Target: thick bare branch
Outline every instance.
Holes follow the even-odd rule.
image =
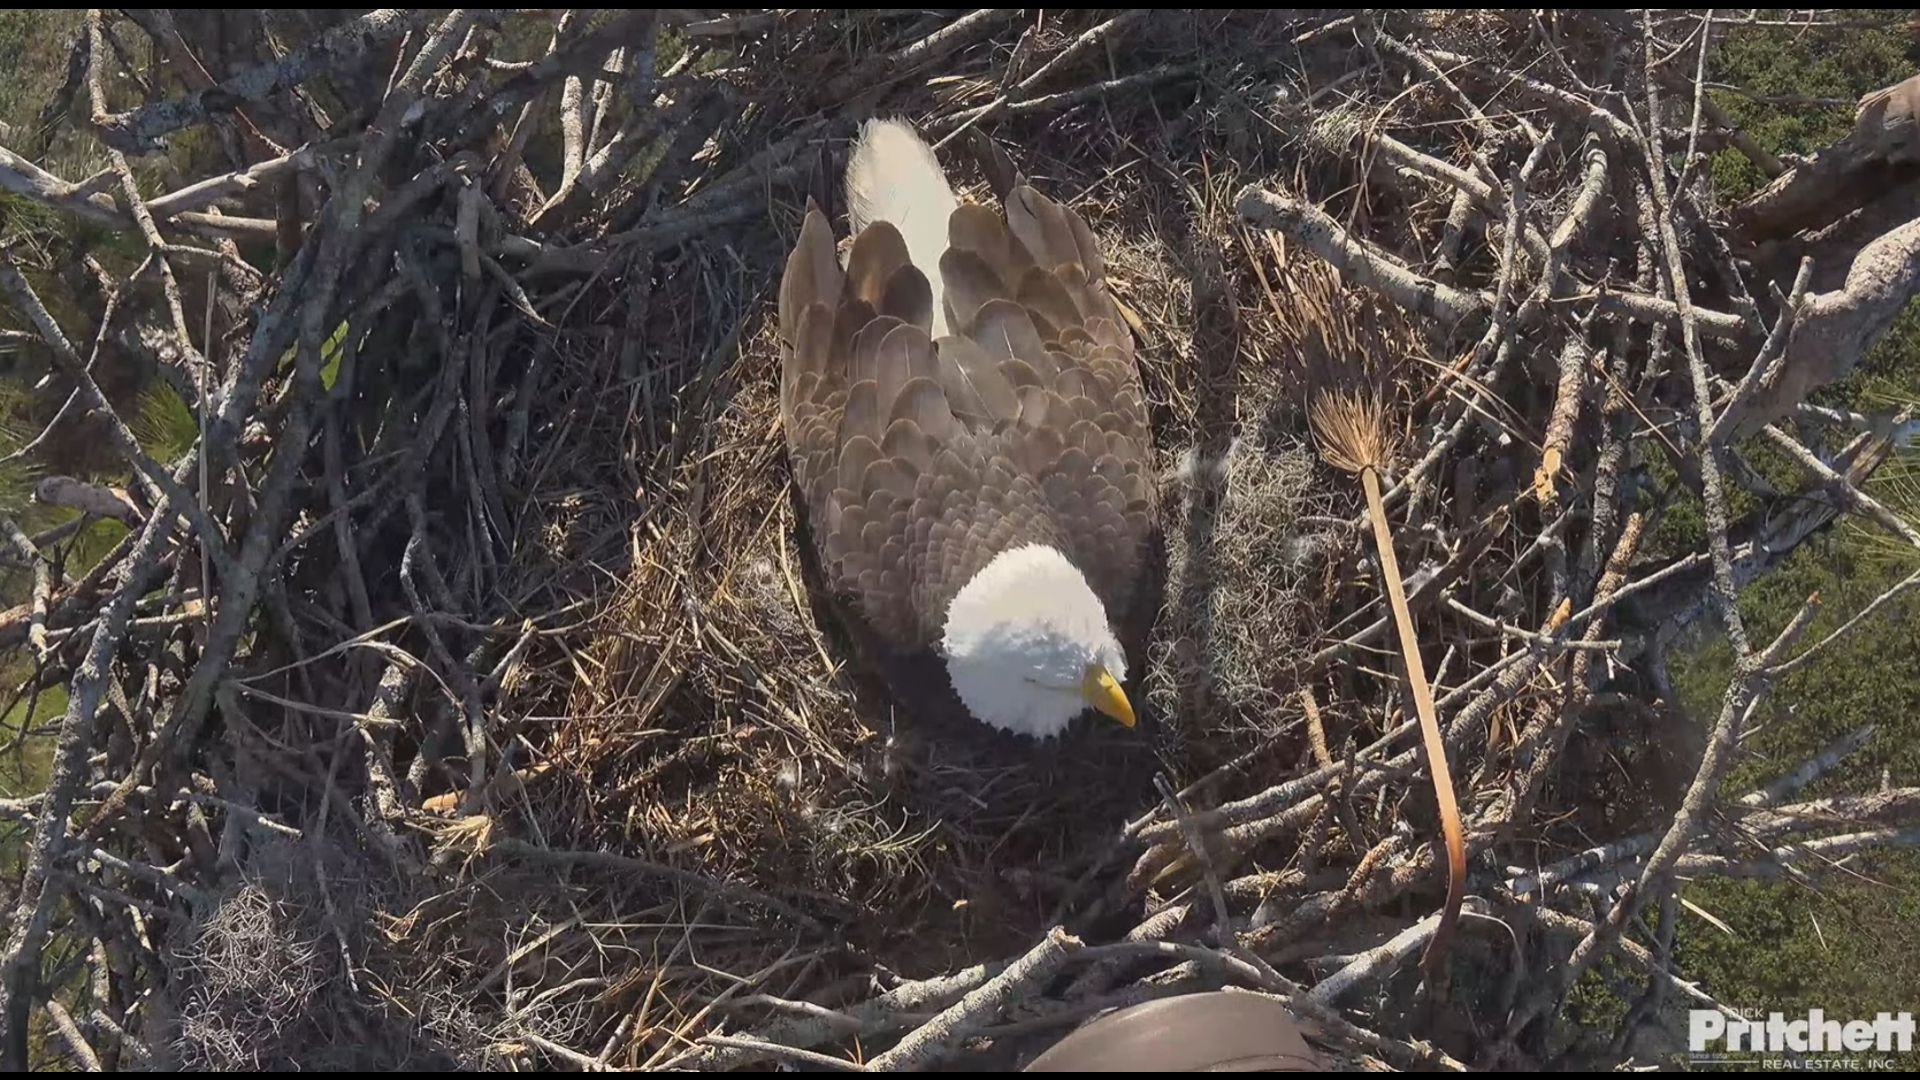
[[[1440,320],[1450,328],[1487,311],[1489,304],[1486,298],[1448,286],[1410,271],[1382,252],[1353,237],[1319,208],[1249,185],[1235,199],[1239,214],[1255,226],[1279,231],[1335,266],[1346,278],[1356,284],[1370,286],[1408,310]]]
[[[361,58],[374,47],[425,25],[434,16],[432,9],[377,9],[340,25],[275,62],[250,68],[216,85],[180,97],[97,118],[96,126],[106,144],[127,153],[141,153],[155,148],[162,137],[181,128],[205,122],[214,115],[232,111],[245,102],[255,101]]]

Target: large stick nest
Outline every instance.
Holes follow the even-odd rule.
[[[1108,1006],[1225,984],[1288,997],[1351,1064],[1529,1066],[1658,1058],[1677,1007],[1716,1005],[1670,970],[1676,873],[1799,872],[1836,852],[1899,840],[1920,788],[1788,805],[1857,739],[1739,802],[1715,801],[1750,705],[1802,630],[1750,644],[1730,595],[1849,509],[1920,539],[1860,491],[1903,417],[1809,427],[1798,405],[1845,375],[1914,290],[1920,255],[1911,83],[1838,147],[1788,170],[1702,105],[1697,61],[1718,30],[1697,14],[1525,13],[826,11],[91,13],[46,128],[0,156],[5,187],[86,225],[81,232],[14,231],[0,276],[20,328],[0,341],[52,364],[49,386],[83,404],[48,434],[105,462],[41,495],[126,525],[126,539],[95,566],[66,561],[77,527],[8,540],[33,583],[0,630],[23,661],[25,716],[64,686],[65,712],[26,736],[54,754],[44,794],[0,803],[19,850],[0,980],[7,1061],[54,1053],[109,1067],[734,1067],[768,1061],[1009,1066]],[[777,418],[772,290],[809,193],[830,206],[856,123],[878,113],[920,122],[969,196],[985,200],[1016,169],[1088,216],[1141,346],[1168,496],[1172,572],[1137,739],[1035,746],[913,738],[817,623],[798,570]],[[1471,852],[1468,914],[1437,984],[1411,962],[1436,925],[1445,856],[1356,485],[1318,460],[1303,406],[1328,377],[1363,383],[1386,402],[1397,454],[1386,499],[1450,749]],[[1686,629],[1718,619],[1741,659],[1717,723],[1677,716],[1662,660]],[[186,456],[157,464],[123,418],[153,382],[193,415]],[[1778,177],[1760,196],[1726,208],[1705,185],[1703,160],[1731,144]],[[1592,970],[1632,1001],[1618,1035],[1563,1022],[1569,991]],[[40,163],[61,122],[97,145],[101,174],[62,178]],[[1753,442],[1784,451],[1803,476],[1783,491],[1743,464]],[[1661,516],[1698,506],[1693,546],[1650,543]]]

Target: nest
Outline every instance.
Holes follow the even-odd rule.
[[[0,803],[22,850],[0,975],[0,1051],[120,1067],[301,1068],[1011,1065],[1110,1006],[1227,984],[1287,997],[1351,1066],[1532,1065],[1657,1057],[1673,1001],[1706,993],[1670,975],[1671,928],[1639,930],[1688,874],[1751,858],[1697,827],[1739,736],[1738,720],[1792,640],[1747,643],[1722,715],[1689,750],[1655,737],[1677,722],[1654,660],[1716,601],[1836,517],[1888,450],[1884,430],[1814,449],[1774,422],[1856,360],[1820,346],[1885,330],[1871,297],[1812,310],[1751,251],[1811,234],[1793,184],[1845,184],[1847,160],[1794,171],[1733,213],[1716,205],[1684,153],[1732,140],[1622,49],[1690,32],[1695,16],[1564,13],[1544,37],[1530,13],[1015,12],[316,12],[230,26],[223,15],[142,9],[80,28],[67,114],[104,149],[102,182],[77,185],[3,154],[10,188],[127,241],[88,264],[56,237],[9,250],[0,281],[30,341],[118,456],[72,487],[127,525],[124,541],[88,567],[65,559],[79,525],[7,538],[33,580],[0,632],[23,661],[24,734],[57,739],[43,793]],[[1140,346],[1166,482],[1171,573],[1135,739],[1077,735],[1052,745],[909,736],[822,626],[801,576],[778,422],[772,291],[808,195],[831,206],[855,125],[874,113],[914,118],[976,198],[1015,168],[1089,218]],[[1366,385],[1386,404],[1398,448],[1387,495],[1468,818],[1473,914],[1437,987],[1406,963],[1433,932],[1445,860],[1353,483],[1318,462],[1305,394],[1331,378]],[[121,417],[138,398],[90,372],[151,360],[194,418],[183,457],[158,465]],[[1754,437],[1792,444],[1810,478],[1730,521],[1717,447]],[[1648,996],[1607,1046],[1560,1020],[1571,987],[1605,957],[1626,964]],[[1781,862],[1806,861],[1833,827],[1786,804],[1812,767],[1732,808]],[[1669,765],[1674,780],[1632,806],[1614,797],[1606,746]],[[1706,530],[1688,550],[1644,551],[1649,514],[1700,504]],[[1658,495],[1626,483],[1658,422],[1677,480]],[[136,173],[165,138],[184,177],[156,197]],[[1917,804],[1896,788],[1843,809],[1880,824]],[[1680,133],[1641,137],[1643,105]],[[1634,114],[1590,90],[1626,86]]]

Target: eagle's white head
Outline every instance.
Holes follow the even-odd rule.
[[[1057,736],[1083,711],[1092,708],[1131,728],[1136,718],[1120,685],[1127,673],[1125,654],[1110,627],[1108,614],[1082,573],[1057,549],[1033,543],[1000,553],[958,591],[947,612],[941,644],[950,680],[961,701],[978,720],[1003,730],[1038,738]]]

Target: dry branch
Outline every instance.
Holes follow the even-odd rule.
[[[14,193],[72,213],[94,224],[125,228],[131,223],[101,190],[102,185],[116,178],[109,177],[100,183],[89,181],[77,184],[62,180],[8,149],[0,146],[0,186]]]
[[[1081,948],[1081,942],[1056,927],[1026,955],[1008,966],[1004,971],[972,991],[882,1055],[875,1057],[868,1067],[875,1071],[908,1071],[929,1068],[951,1052],[955,1043],[995,1020],[1017,998],[1030,995],[1059,969],[1070,955]]]
[[[1773,367],[1754,392],[1749,407],[1733,425],[1728,437],[1736,442],[1785,415],[1816,390],[1846,376],[1867,350],[1884,335],[1913,296],[1920,293],[1920,220],[1912,220],[1880,236],[1860,249],[1841,289],[1807,296],[1791,326],[1781,362]]]
[[[1372,287],[1412,312],[1437,319],[1450,328],[1484,312],[1489,305],[1486,299],[1420,276],[1351,237],[1338,223],[1317,208],[1250,186],[1237,196],[1237,207],[1242,216],[1257,225],[1282,232],[1336,267],[1356,284]]]
[[[241,72],[219,84],[176,98],[120,113],[97,115],[93,123],[108,146],[123,152],[139,153],[154,149],[162,136],[237,108],[244,102],[260,101],[277,91],[300,83],[360,57],[372,47],[425,25],[434,14],[427,9],[378,9],[340,25],[274,63],[260,65]]]

